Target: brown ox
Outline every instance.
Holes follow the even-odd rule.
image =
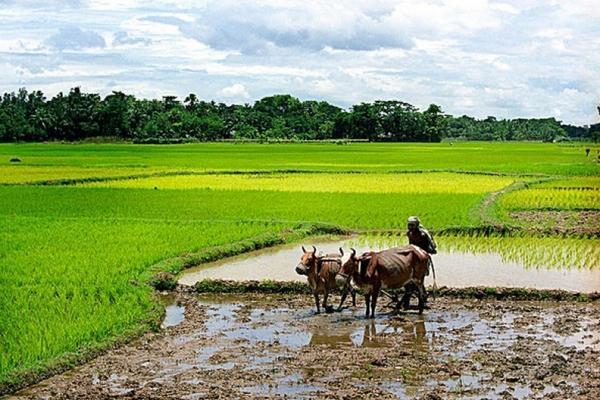
[[[330,312],[333,310],[327,304],[327,300],[330,293],[338,286],[342,286],[342,299],[339,308],[340,310],[349,291],[352,295],[354,305],[356,305],[355,300],[355,291],[351,288],[349,279],[341,279],[337,276],[341,268],[343,252],[342,247],[339,254],[334,253],[323,256],[318,256],[316,247],[312,245],[313,251],[308,251],[302,246],[303,254],[298,264],[295,269],[298,274],[307,276],[308,282],[313,292],[317,309],[317,313],[320,313],[320,308],[319,295],[323,293],[323,301],[322,305],[326,312]]]
[[[352,276],[354,283],[364,291],[366,304],[366,317],[374,318],[377,299],[381,289],[399,289],[410,283],[414,283],[418,289],[419,307],[419,314],[423,311],[425,299],[425,293],[424,280],[428,270],[429,256],[424,250],[412,245],[399,248],[393,248],[377,252],[367,252],[358,257],[353,249],[350,257],[342,267],[342,273]]]

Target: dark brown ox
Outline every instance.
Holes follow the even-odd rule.
[[[342,267],[342,273],[352,276],[353,282],[364,291],[366,304],[366,317],[374,318],[377,301],[381,289],[399,289],[410,283],[414,283],[418,289],[419,307],[419,314],[423,311],[425,300],[425,293],[424,280],[428,270],[429,256],[425,251],[413,245],[409,245],[404,247],[387,249],[379,252],[367,252],[358,257],[354,248],[349,258]]]
[[[340,248],[340,253],[328,254],[324,256],[318,256],[316,247],[312,245],[313,251],[308,251],[302,246],[303,254],[298,264],[295,269],[298,274],[307,276],[308,282],[312,290],[316,302],[317,313],[320,313],[320,306],[319,295],[323,294],[323,301],[322,305],[326,312],[331,312],[332,308],[327,305],[327,300],[330,293],[338,286],[342,286],[342,299],[340,305],[340,309],[349,291],[352,295],[354,306],[355,304],[355,291],[351,288],[349,279],[341,279],[338,275],[342,265],[343,250]]]

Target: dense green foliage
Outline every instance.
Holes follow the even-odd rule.
[[[193,140],[210,141],[227,139],[244,140],[292,140],[357,139],[373,141],[418,142],[438,142],[445,138],[458,138],[472,140],[523,140],[550,141],[568,138],[598,140],[600,126],[584,127],[563,126],[553,118],[504,120],[496,120],[493,116],[481,121],[465,116],[457,118],[444,114],[440,106],[432,104],[424,112],[407,103],[398,101],[376,101],[372,103],[362,103],[345,110],[323,101],[302,101],[289,95],[276,95],[263,98],[252,105],[229,105],[199,100],[196,95],[190,94],[181,102],[174,96],[164,96],[162,100],[137,99],[131,95],[116,91],[104,98],[94,93],[83,93],[77,86],[67,94],[60,93],[48,100],[41,91],[28,92],[24,88],[15,93],[5,93],[0,100],[0,141],[7,142],[15,141],[76,140],[103,137],[137,141],[141,143],[174,143]]]
[[[46,367],[67,354],[103,345],[108,340],[146,327],[159,314],[148,283],[155,272],[177,270],[192,263],[253,248],[256,241],[263,244],[281,243],[281,237],[291,237],[312,224],[334,225],[354,229],[403,230],[407,216],[418,214],[429,229],[482,227],[479,210],[486,195],[516,180],[540,179],[532,176],[505,176],[501,173],[565,175],[585,175],[578,184],[595,186],[599,165],[584,154],[584,146],[531,143],[380,144],[357,143],[341,146],[330,143],[298,144],[252,144],[204,143],[180,145],[0,144],[0,314],[0,387],[21,372]],[[117,177],[122,180],[101,182],[104,188],[86,184],[57,185],[57,178],[102,179]],[[169,172],[188,173],[126,181],[122,177]],[[466,174],[422,172],[429,170],[463,170]],[[206,171],[222,171],[215,175],[207,175]],[[38,184],[53,179],[53,185]],[[322,177],[322,183],[309,186]]]

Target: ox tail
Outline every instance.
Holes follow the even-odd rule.
[[[432,290],[433,296],[433,298],[435,301],[437,288],[435,270],[433,260],[431,256],[429,258],[429,262],[431,266],[432,270],[433,280],[433,292]]]

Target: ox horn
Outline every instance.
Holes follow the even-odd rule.
[[[343,258],[344,253],[342,247],[340,247],[339,250],[340,253]]]
[[[302,245],[302,250],[305,254],[306,252],[304,245],[303,247]]]
[[[315,246],[313,244],[312,248],[313,246],[313,252],[316,257],[317,251],[317,250]]]
[[[351,248],[352,254],[351,253],[351,258],[355,258],[356,254],[356,250],[353,248]]]

